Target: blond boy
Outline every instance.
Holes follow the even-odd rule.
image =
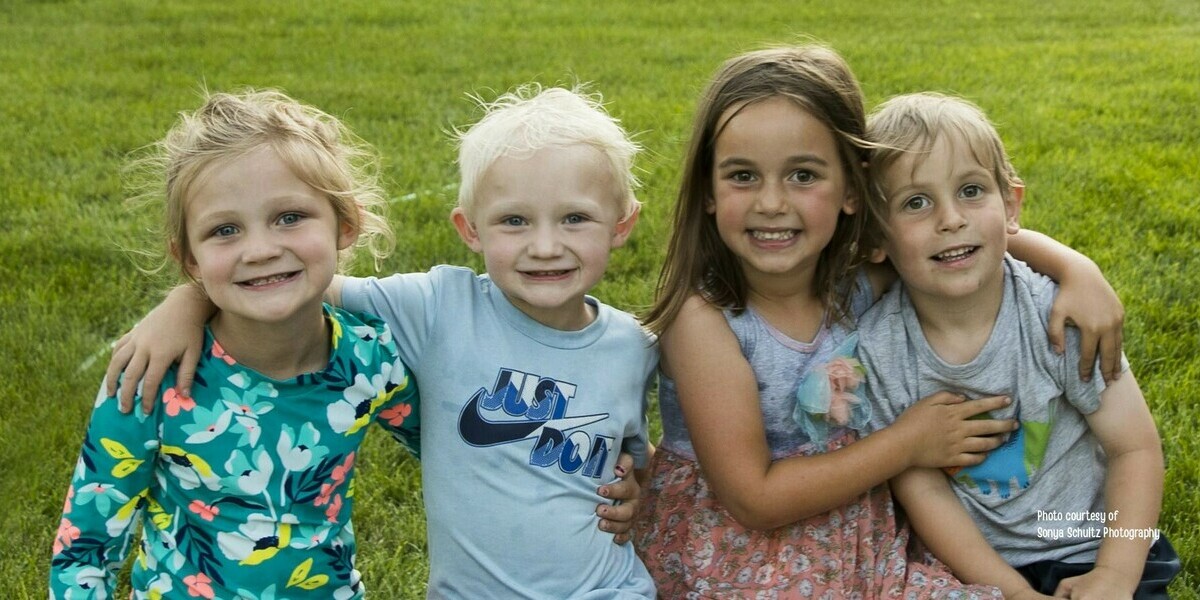
[[[966,101],[935,94],[914,94],[890,99],[871,116],[868,137],[880,144],[873,165],[880,193],[875,209],[883,225],[883,250],[902,280],[862,319],[860,349],[868,377],[876,427],[886,425],[917,399],[944,388],[972,398],[1005,395],[1013,400],[1003,417],[1018,419],[1021,427],[981,464],[949,474],[929,469],[912,469],[891,482],[918,535],[964,582],[997,584],[1008,598],[1037,597],[1039,592],[1074,597],[1129,598],[1136,590],[1139,598],[1164,597],[1174,552],[1155,529],[1163,486],[1163,459],[1156,428],[1132,372],[1106,385],[1100,376],[1082,382],[1074,368],[1080,353],[1079,333],[1069,329],[1065,354],[1052,351],[1045,332],[1057,285],[1006,254],[1008,235],[1016,232],[1024,190],[993,127],[979,109]]]

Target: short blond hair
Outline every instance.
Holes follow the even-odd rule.
[[[279,91],[247,89],[236,93],[206,93],[202,107],[194,111],[182,113],[163,139],[145,149],[142,157],[133,163],[130,170],[135,176],[136,200],[162,206],[159,237],[163,242],[156,269],[161,269],[172,256],[182,264],[191,256],[185,221],[187,198],[203,173],[215,165],[238,159],[262,147],[271,147],[297,178],[321,193],[331,202],[339,223],[349,223],[358,234],[355,244],[340,253],[339,266],[344,266],[356,248],[365,246],[377,262],[390,252],[394,239],[391,229],[379,212],[385,200],[379,181],[378,158],[371,146],[351,132],[340,120],[316,108],[295,100]]]
[[[1014,187],[1022,185],[995,127],[979,107],[966,99],[933,92],[923,92],[896,96],[879,105],[868,117],[867,136],[875,144],[870,166],[874,187],[869,208],[880,218],[873,219],[886,229],[886,191],[883,186],[883,174],[901,157],[909,153],[928,154],[939,139],[946,137],[962,142],[978,164],[991,172],[1003,197],[1010,198]]]
[[[542,89],[540,85],[530,83],[489,102],[474,98],[486,113],[481,119],[464,131],[455,131],[461,179],[457,204],[470,216],[476,201],[477,189],[489,168],[500,158],[506,156],[524,157],[544,148],[580,144],[591,146],[602,153],[609,165],[618,188],[621,214],[628,217],[637,201],[634,191],[639,184],[633,172],[634,160],[640,149],[621,126],[619,120],[607,113],[598,94],[584,92],[582,85],[570,90],[559,87]]]

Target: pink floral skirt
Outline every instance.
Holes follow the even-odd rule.
[[[651,465],[652,475],[645,491],[634,537],[637,549],[657,584],[660,598],[669,600],[699,598],[730,599],[754,598],[759,599],[1002,598],[994,587],[963,585],[927,552],[915,551],[920,559],[909,562],[909,530],[906,525],[898,528],[890,492],[886,484],[871,489],[850,504],[784,527],[767,531],[749,530],[739,525],[714,497],[697,463],[659,448]]]

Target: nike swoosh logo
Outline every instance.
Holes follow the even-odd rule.
[[[478,407],[480,401],[486,390],[481,387],[465,406],[460,414],[459,425],[459,433],[468,444],[479,447],[491,446],[509,443],[525,439],[536,439],[548,425],[560,431],[567,431],[606,419],[607,413],[557,419],[551,419],[536,421],[523,420],[511,421],[492,421],[485,418],[480,414]]]

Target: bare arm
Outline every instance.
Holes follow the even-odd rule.
[[[1028,263],[1033,269],[1050,277],[1060,284],[1060,290],[1050,313],[1048,332],[1051,344],[1061,353],[1065,342],[1065,325],[1075,325],[1082,333],[1079,377],[1086,382],[1091,379],[1098,349],[1100,357],[1101,372],[1106,381],[1113,381],[1121,374],[1121,353],[1124,310],[1119,298],[1094,262],[1084,255],[1043,234],[1028,230],[1021,230],[1008,238],[1009,249],[1013,256]]]
[[[967,420],[970,415],[1004,406],[1004,399],[996,398],[965,404],[947,392],[923,401],[906,411],[894,425],[835,452],[772,461],[765,435],[755,377],[722,313],[697,297],[692,297],[661,339],[662,366],[676,381],[681,408],[701,466],[716,494],[742,526],[759,529],[778,527],[839,506],[913,465],[935,466],[977,464],[1000,441],[987,435],[1011,430],[1012,422]]]
[[[119,411],[127,413],[132,409],[138,380],[143,382],[142,408],[148,415],[156,402],[160,383],[173,362],[179,361],[177,387],[184,396],[190,397],[190,389],[203,342],[203,327],[217,309],[198,285],[189,284],[179,286],[171,290],[163,301],[127,333],[116,342],[106,373],[105,385],[109,395],[117,394],[118,378],[123,373],[123,384],[120,388]]]
[[[936,469],[919,468],[906,471],[891,481],[892,491],[897,501],[903,506],[915,532],[935,555],[949,566],[955,575],[964,582],[994,585],[1000,588],[1005,598],[1028,597],[1039,597],[1024,578],[994,551],[953,492],[944,474]]]
[[[120,410],[127,413],[132,409],[137,381],[142,380],[145,393],[142,399],[142,409],[148,414],[157,399],[158,389],[165,374],[172,364],[179,361],[178,387],[183,396],[190,397],[190,391],[203,342],[203,327],[217,310],[204,292],[195,284],[186,284],[172,289],[163,301],[129,332],[116,341],[106,372],[106,389],[110,395],[117,393],[118,378],[123,375],[123,381],[131,383],[120,388]],[[334,277],[325,294],[325,301],[335,306],[340,306],[344,277],[339,275]]]
[[[1107,456],[1107,471],[1105,483],[1105,510],[1117,518],[1104,522],[1111,534],[1102,541],[1093,571],[1081,576],[1064,580],[1055,595],[1066,593],[1074,598],[1129,598],[1140,581],[1151,539],[1122,535],[1111,535],[1112,531],[1148,530],[1156,526],[1161,507],[1164,471],[1160,440],[1155,425],[1136,380],[1130,372],[1108,386],[1102,394],[1100,409],[1087,416],[1088,425],[1099,441]]]

